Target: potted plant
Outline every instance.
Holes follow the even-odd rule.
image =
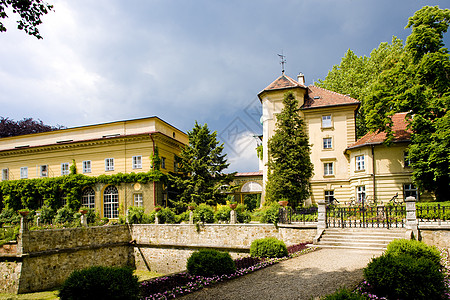
[[[18,210],[18,212],[21,216],[25,217],[26,216],[30,213],[29,209],[25,208],[26,209],[22,209]]]
[[[237,205],[238,204],[234,201],[230,201],[229,206],[232,210],[236,209]]]
[[[195,209],[196,205],[194,202],[190,202],[192,203],[189,203],[187,208],[189,209],[187,210],[193,211]]]
[[[161,207],[160,206],[156,206],[154,209],[156,213],[157,212],[161,210]]]
[[[84,215],[88,212],[88,208],[86,207],[81,207],[79,210],[79,212],[83,215]]]
[[[288,201],[283,199],[279,201],[278,204],[283,207],[286,207],[288,205]]]

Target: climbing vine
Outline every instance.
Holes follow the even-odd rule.
[[[81,201],[82,192],[85,187],[92,186],[98,183],[117,185],[124,183],[138,183],[145,184],[149,182],[158,182],[166,180],[166,176],[160,170],[152,170],[145,173],[130,173],[126,174],[120,173],[112,175],[89,176],[71,173],[70,175],[49,178],[31,179],[25,179],[0,182],[0,194],[3,206],[4,207],[18,210],[22,208],[37,209],[44,205],[56,209],[62,206],[62,199],[65,199],[68,206],[74,210],[78,209],[81,205]]]

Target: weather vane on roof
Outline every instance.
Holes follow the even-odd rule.
[[[285,67],[284,67],[286,62],[285,57],[287,56],[283,55],[283,51],[282,49],[282,54],[278,54],[278,56],[279,56],[281,60],[280,64],[282,65],[282,75],[284,75],[285,71]]]

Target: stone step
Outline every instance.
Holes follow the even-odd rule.
[[[386,247],[377,247],[363,246],[357,245],[359,246],[353,246],[343,245],[345,246],[339,245],[327,245],[317,244],[313,246],[315,247],[322,248],[341,249],[346,249],[365,250],[371,250],[382,251],[386,250]]]
[[[392,240],[396,239],[370,239],[368,238],[364,239],[360,239],[340,238],[336,238],[322,237],[320,240],[320,242],[325,243],[331,243],[346,242],[359,243],[372,243],[389,244]]]

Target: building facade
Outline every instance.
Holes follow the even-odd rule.
[[[311,195],[306,204],[313,203],[324,199],[328,201],[335,199],[342,203],[355,201],[360,202],[365,201],[370,202],[375,200],[379,203],[386,203],[396,195],[401,199],[411,195],[419,197],[418,193],[411,181],[411,172],[405,156],[406,150],[410,140],[410,133],[406,128],[406,114],[397,114],[393,117],[395,138],[392,146],[388,147],[383,144],[385,133],[376,134],[370,133],[358,140],[356,138],[356,114],[361,102],[348,96],[333,92],[313,85],[305,86],[304,74],[298,74],[297,81],[283,74],[257,95],[262,103],[263,145],[263,190],[262,201],[264,201],[265,184],[267,180],[268,141],[274,134],[276,127],[276,115],[283,109],[282,100],[286,92],[292,92],[299,103],[299,113],[304,120],[311,148],[311,161],[314,166],[314,174],[310,180],[311,188]],[[423,194],[424,199],[431,196],[427,194]]]
[[[75,165],[78,173],[88,176],[111,175],[122,173],[146,173],[152,169],[152,156],[157,148],[161,162],[161,169],[162,173],[177,172],[177,155],[181,152],[181,148],[188,143],[188,138],[185,133],[157,117],[145,118],[121,121],[71,128],[47,132],[4,138],[0,139],[0,168],[2,172],[2,181],[9,180],[21,180],[65,176],[69,174],[71,165]],[[151,211],[157,204],[163,204],[164,198],[163,188],[160,183],[152,182],[147,184],[133,183],[122,183],[118,185],[100,184],[84,189],[81,201],[83,205],[94,208],[99,212],[102,217],[117,218],[120,210],[126,211],[129,206],[143,206],[146,212]]]

